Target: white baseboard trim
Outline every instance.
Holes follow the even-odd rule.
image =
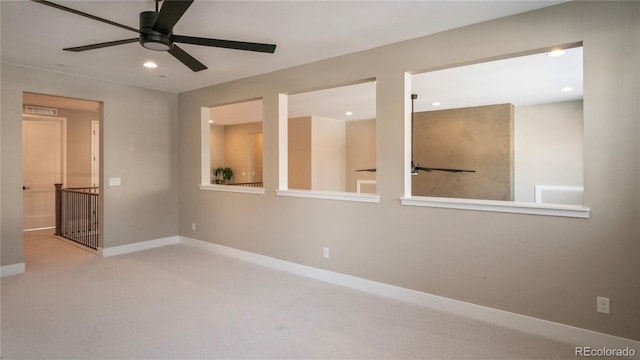
[[[286,261],[217,244],[180,236],[179,243],[211,251],[223,255],[271,268],[363,291],[385,297],[418,305],[445,312],[450,313],[539,336],[580,346],[588,346],[592,348],[624,348],[628,347],[640,352],[640,341],[628,339],[541,319],[435,295],[343,274]]]
[[[18,263],[9,265],[1,266],[0,269],[0,277],[4,277],[21,274],[25,272],[25,264],[24,262],[22,263]]]
[[[23,232],[29,232],[38,231],[42,230],[55,229],[55,226],[53,226],[49,227],[34,228],[28,229],[23,229]]]
[[[179,236],[173,236],[169,237],[151,240],[139,242],[118,246],[106,248],[98,248],[98,255],[102,257],[108,257],[120,255],[140,251],[147,250],[159,247],[170,245],[174,245],[179,243]]]

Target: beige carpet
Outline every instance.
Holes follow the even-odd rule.
[[[1,279],[1,359],[215,359],[223,358],[332,359],[574,359],[574,346],[478,322],[269,269],[182,245],[176,245],[110,258],[101,258],[40,231],[25,236],[26,273]]]

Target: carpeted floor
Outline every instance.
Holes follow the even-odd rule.
[[[183,245],[176,245],[109,258],[102,258],[53,237],[50,231],[38,231],[25,235],[26,273],[1,279],[1,359],[217,359],[221,358],[334,359],[567,359],[574,358],[574,346],[534,336],[329,284],[265,268]]]

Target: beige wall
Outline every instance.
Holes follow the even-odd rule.
[[[71,110],[60,110],[59,115],[67,118],[67,182],[66,187],[91,187],[91,121],[99,121],[99,113],[94,112]]]
[[[221,125],[210,125],[210,167],[211,171],[210,176],[212,183],[215,179],[214,172],[216,168],[225,166],[225,126]]]
[[[582,101],[564,102],[515,107],[515,201],[534,202],[534,185],[583,186],[583,147],[584,135]]]
[[[412,177],[412,195],[511,201],[513,197],[514,181],[513,173],[514,155],[514,130],[513,105],[509,104],[492,105],[423,112],[416,112],[414,116],[413,141],[413,160],[423,167],[446,168],[475,170],[475,173],[454,173],[438,171],[427,172],[423,171]]]
[[[346,156],[345,149],[345,121],[317,116],[312,116],[311,145],[311,164],[312,168],[311,173],[312,181],[310,189],[320,191],[328,191],[345,192],[345,161]]]
[[[312,181],[312,156],[311,145],[312,117],[301,117],[288,119],[288,188],[293,189],[311,190]]]
[[[346,122],[346,192],[356,192],[356,180],[376,180],[375,172],[355,172],[359,169],[369,169],[376,168],[376,120],[372,120],[350,121]],[[361,190],[373,190],[376,186],[366,186]]]
[[[98,101],[103,101],[101,141],[102,145],[101,160],[102,187],[101,192],[101,248],[178,235],[178,196],[177,95],[120,85],[56,73],[2,64],[1,92],[2,142],[2,198],[1,259],[0,264],[4,266],[23,262],[22,227],[22,165],[21,144],[23,91]],[[118,187],[104,186],[112,176],[121,178],[123,184]]]
[[[224,166],[229,167],[233,170],[234,174],[231,182],[240,183],[253,182],[251,173],[256,172],[255,176],[259,176],[259,180],[254,181],[261,181],[262,177],[262,164],[256,164],[255,161],[252,168],[250,168],[250,159],[260,155],[261,158],[261,153],[255,154],[254,147],[250,142],[252,139],[249,134],[258,134],[262,132],[262,123],[250,123],[246,124],[230,125],[225,126],[225,141],[224,139],[225,151]]]
[[[640,3],[634,2],[573,2],[344,56],[179,94],[180,172],[180,234],[281,259],[579,327],[640,340],[640,316],[637,305],[640,301],[640,186],[638,84]],[[589,219],[402,206],[399,200],[405,193],[405,139],[410,108],[409,72],[418,72],[577,42],[584,42],[584,161],[585,205],[593,210]],[[377,78],[376,152],[378,192],[382,200],[377,204],[282,197],[277,196],[280,162],[279,130],[279,94],[292,93],[370,78]],[[264,98],[265,195],[255,196],[217,192],[204,193],[196,187],[200,180],[200,108],[214,103],[229,103],[249,98]],[[609,296],[613,312],[609,316],[595,313],[595,296]],[[322,258],[322,247],[331,247],[331,259]],[[239,217],[253,219],[250,227],[236,221]],[[198,222],[198,231],[191,231],[191,222]]]
[[[288,158],[289,162],[288,187],[292,189],[345,192],[345,171],[346,152],[345,121],[316,116],[309,117],[291,118],[288,122]]]

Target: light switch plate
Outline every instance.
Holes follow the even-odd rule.
[[[598,313],[609,314],[610,312],[610,299],[606,297],[597,296],[597,311]]]
[[[121,178],[109,178],[109,186],[120,186],[121,184]]]

